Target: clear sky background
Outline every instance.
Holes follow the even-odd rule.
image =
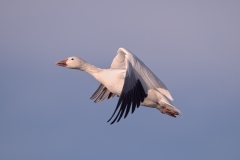
[[[162,159],[171,160],[175,159],[190,160],[216,159],[221,160],[231,159],[236,160],[240,158],[240,119],[239,115],[240,107],[240,1],[205,0],[201,1],[188,0],[158,1],[117,1],[45,0],[24,0],[18,1],[0,0],[0,123],[0,160],[80,160],[113,159],[117,160],[128,159],[144,160],[149,159]],[[110,118],[116,105],[118,98],[95,104],[89,98],[98,86],[98,82],[89,75],[83,72],[57,67],[55,62],[71,56],[77,56],[101,68],[108,68],[119,47],[127,48],[140,58],[168,87],[174,99],[173,104],[181,110],[184,118],[174,118],[161,114],[158,110],[142,107],[136,110],[134,114],[113,125],[105,122]]]

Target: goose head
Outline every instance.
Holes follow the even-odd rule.
[[[58,62],[56,62],[56,65],[64,67],[71,69],[75,69],[84,70],[86,62],[83,60],[77,57],[70,57],[66,59]]]

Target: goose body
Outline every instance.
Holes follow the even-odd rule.
[[[109,100],[116,95],[120,97],[114,112],[112,116],[108,121],[108,122],[112,120],[111,125],[116,121],[119,122],[123,115],[125,119],[130,111],[134,112],[140,105],[157,109],[163,113],[174,117],[181,114],[180,110],[173,106],[169,100],[173,100],[171,95],[164,83],[139,59],[131,52],[124,48],[119,48],[117,54],[112,63],[109,69],[104,69],[98,68],[92,65],[77,57],[70,57],[66,59],[56,63],[56,65],[61,66],[72,69],[78,69],[87,72],[100,82],[98,89],[94,93],[91,98],[96,100],[93,102],[98,102],[104,100],[107,96]],[[115,118],[113,118],[115,114]]]
[[[107,88],[110,92],[114,93],[119,96],[120,96],[123,87],[124,81],[124,77],[125,73],[126,73],[124,69],[103,69],[103,70],[97,73],[93,73],[92,76],[96,79]]]

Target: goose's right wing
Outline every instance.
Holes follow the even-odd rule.
[[[90,98],[92,101],[93,99],[95,103],[100,102],[98,101],[103,101],[107,96],[109,100],[110,99],[114,97],[116,95],[114,94],[107,89],[103,84],[100,84],[98,88],[97,89]]]

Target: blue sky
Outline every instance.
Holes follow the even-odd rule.
[[[68,1],[14,1],[0,0],[0,50],[1,66],[0,91],[0,159],[8,160],[17,159],[31,160],[54,159],[60,160],[71,159],[159,159],[217,159],[221,160],[230,159],[234,160],[239,158],[240,138],[239,111],[240,113],[240,73],[240,9],[240,1],[175,1],[83,1],[72,0]],[[156,109],[141,107],[121,122],[111,125],[106,122],[111,115],[116,105],[117,99],[94,104],[89,98],[98,86],[98,82],[88,74],[75,70],[71,70],[56,66],[55,62],[71,56],[77,56],[101,68],[108,68],[119,47],[127,48],[140,58],[168,87],[174,99],[173,104],[181,110],[184,118],[172,118],[162,114]]]

